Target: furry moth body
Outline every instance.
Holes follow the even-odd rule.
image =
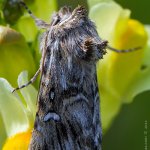
[[[41,65],[41,78],[38,99],[38,109],[36,116],[32,137],[29,149],[32,150],[81,150],[101,150],[101,140],[102,136],[99,111],[99,98],[96,75],[96,63],[105,53],[105,47],[107,46],[107,42],[101,40],[98,35],[93,23],[87,16],[87,11],[82,7],[80,6],[72,11],[67,7],[62,8],[58,13],[53,16],[51,24],[45,26],[46,30],[41,41],[42,58]]]
[[[99,99],[96,72],[96,62],[103,57],[106,52],[105,49],[107,46],[107,41],[102,41],[98,35],[94,23],[88,18],[86,9],[81,6],[79,6],[72,11],[69,7],[64,7],[57,13],[53,15],[51,23],[49,24],[35,17],[23,2],[21,3],[28,11],[39,27],[46,29],[41,40],[41,45],[42,57],[40,66],[37,72],[30,82],[14,90],[20,89],[28,85],[34,81],[39,73],[41,74],[40,86],[38,96],[38,108],[35,119],[34,127],[31,140],[29,147],[30,150],[101,150],[102,133],[100,120]]]
[[[31,141],[30,146],[30,150],[34,150],[38,149],[45,150],[47,149],[52,150],[101,150],[101,141],[102,135],[101,130],[99,110],[99,99],[96,75],[96,61],[101,58],[105,52],[105,48],[108,42],[103,42],[99,37],[92,22],[88,19],[86,10],[82,7],[77,7],[73,12],[67,7],[63,7],[52,19],[51,25],[44,34],[41,43],[41,50],[45,50],[45,57],[41,66],[42,71],[39,94],[38,97],[38,109]]]

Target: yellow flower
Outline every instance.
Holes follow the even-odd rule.
[[[114,118],[118,113],[121,107],[124,102],[131,102],[136,95],[145,90],[150,89],[150,85],[146,85],[146,80],[141,82],[142,75],[140,76],[144,58],[145,47],[147,43],[147,33],[145,28],[143,24],[136,20],[130,19],[130,10],[124,9],[118,4],[111,0],[95,0],[93,1],[89,0],[90,8],[90,18],[95,21],[97,28],[99,34],[101,38],[109,41],[109,45],[117,49],[127,49],[141,46],[142,49],[134,52],[126,53],[118,53],[107,50],[108,54],[105,55],[103,60],[100,60],[97,66],[98,83],[99,85],[101,101],[101,113],[103,130],[106,131],[111,124]],[[145,83],[144,85],[141,84]]]
[[[9,138],[10,139],[7,139],[6,143],[3,148],[3,150],[17,150],[15,149],[22,150],[27,150],[28,148],[31,137],[31,130],[21,133],[19,133],[15,135],[14,136]]]
[[[6,79],[0,78],[0,90],[1,88],[0,95],[0,129],[1,127],[0,134],[0,146],[1,148],[3,144],[4,145],[3,149],[6,150],[6,149],[10,150],[9,148],[11,147],[11,150],[14,150],[21,148],[21,150],[25,149],[29,143],[29,141],[31,134],[31,130],[33,127],[34,120],[36,111],[36,102],[37,92],[33,86],[31,85],[19,91],[12,94],[11,92],[13,88],[11,86],[7,81]],[[27,74],[26,72],[22,72],[19,76],[18,80],[18,84],[19,86],[25,83],[27,83]]]

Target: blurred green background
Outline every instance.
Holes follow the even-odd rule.
[[[150,12],[150,1],[148,0],[116,0],[116,2],[117,2],[123,6],[125,8],[130,8],[128,9],[132,10],[132,12],[131,17],[136,19],[140,21],[145,24],[150,24],[150,20],[149,16]]]
[[[141,94],[137,96],[131,104],[124,104],[119,114],[118,114],[109,130],[107,131],[103,137],[103,150],[147,150],[150,149],[150,91]],[[132,12],[131,16],[133,16],[131,17],[140,21],[144,24],[150,24],[150,1],[148,0],[115,0],[125,8],[129,8]],[[10,23],[14,29],[15,27],[15,23],[17,19],[18,18],[23,14],[22,9],[21,11],[19,7],[16,7],[9,9],[10,6],[7,6],[9,10],[12,10],[8,13],[6,10],[6,15],[10,16],[6,18],[6,21]],[[57,0],[57,4],[56,5],[57,9],[61,7],[61,6],[68,5],[72,6],[73,8],[79,4],[81,4],[87,7],[88,9],[87,1],[85,0]],[[34,56],[35,57],[30,59],[32,63],[32,59],[37,60],[38,60],[40,56],[37,51],[35,51],[32,49],[37,49],[38,45],[37,43],[38,39],[36,39],[35,42],[31,43],[29,39],[28,44],[28,46],[34,51],[32,51]],[[146,149],[144,147],[145,140],[144,142],[145,121],[147,121],[148,129],[147,128],[148,134],[148,148]],[[38,66],[38,64],[35,65],[29,75],[32,76]],[[3,19],[0,19],[0,24],[2,24],[6,25],[6,22],[3,21]],[[29,0],[26,0],[27,4],[29,4],[33,2]],[[4,0],[0,0],[0,7],[1,5]],[[1,52],[0,57],[1,60],[3,56],[4,57]],[[28,68],[28,66],[24,66],[23,70]],[[11,84],[15,85],[17,84],[13,83]],[[8,72],[8,76],[11,76],[10,75]],[[9,77],[8,78],[9,82],[11,82],[9,79]],[[33,8],[33,13],[34,11],[34,6]],[[35,33],[36,35],[40,33]],[[2,77],[1,73],[0,77]],[[0,17],[2,17],[1,14]]]
[[[145,24],[150,24],[150,16],[149,18],[150,10],[150,1],[148,0],[114,0],[117,2],[122,6],[125,8],[127,8],[131,10],[132,10],[132,12],[131,17],[136,19],[140,21]],[[88,7],[87,5],[87,1],[85,0],[57,0],[59,5],[59,7],[60,7],[67,4],[67,5],[69,4],[71,6],[77,6],[78,4],[82,4],[87,7]]]

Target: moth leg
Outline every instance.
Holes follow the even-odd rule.
[[[44,29],[49,27],[51,25],[42,20],[37,18],[36,15],[35,17],[31,11],[23,1],[18,2],[21,4],[19,5],[21,5],[26,9],[29,14],[34,20],[36,24],[39,28],[44,28]]]
[[[38,76],[41,71],[40,67],[38,70],[28,83],[25,84],[19,87],[15,88],[12,92],[12,93],[16,91],[17,90],[19,90],[25,87],[26,87],[31,84],[36,80]]]
[[[126,53],[131,52],[142,49],[142,47],[138,46],[140,47],[137,47],[129,49],[125,49],[119,50],[112,47],[108,45],[107,48],[112,51],[119,53]]]

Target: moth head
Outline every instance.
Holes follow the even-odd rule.
[[[63,7],[58,13],[53,16],[51,30],[50,35],[51,33],[51,39],[52,39],[58,43],[59,43],[58,49],[61,49],[61,51],[66,51],[63,53],[67,54],[66,57],[70,56],[71,55],[75,58],[80,59],[84,61],[90,62],[92,61],[96,62],[99,59],[104,57],[102,56],[106,53],[107,41],[102,41],[98,35],[95,25],[88,17],[87,11],[83,6],[79,6],[72,11],[71,11],[70,7]]]
[[[61,34],[62,31],[65,35],[65,31],[70,30],[74,28],[76,28],[80,26],[81,26],[81,25],[84,21],[84,20],[88,18],[87,11],[83,6],[79,6],[72,11],[70,7],[65,6],[60,9],[58,13],[55,13],[52,17],[51,27],[55,33],[56,34]]]

